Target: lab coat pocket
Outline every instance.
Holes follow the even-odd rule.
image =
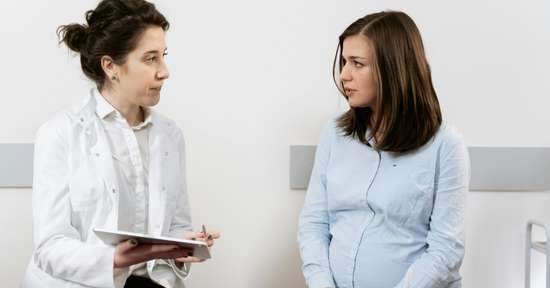
[[[90,227],[94,226],[93,223],[97,223],[98,217],[106,213],[103,196],[106,190],[104,180],[96,176],[91,169],[81,167],[74,173],[69,182],[69,198],[71,206],[71,225],[79,231],[81,239],[87,239]]]
[[[105,190],[105,185],[103,179],[97,176],[96,173],[85,164],[83,164],[73,174],[69,182],[69,196],[72,209],[76,211],[92,209],[101,202],[101,198],[104,194]]]

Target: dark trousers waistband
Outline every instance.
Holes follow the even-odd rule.
[[[149,278],[131,275],[126,281],[124,288],[164,288],[164,287],[154,282],[150,279]]]

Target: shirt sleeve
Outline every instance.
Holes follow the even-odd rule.
[[[427,239],[428,248],[408,269],[405,276],[396,287],[403,288],[413,287],[418,288],[429,288],[448,287],[450,283],[457,280],[453,271],[457,271],[461,265],[464,255],[464,218],[465,198],[469,185],[469,161],[467,149],[459,136],[454,136],[453,140],[442,144],[438,158],[436,170],[435,197]]]
[[[95,287],[114,287],[116,275],[113,267],[114,247],[103,245],[95,245],[82,242],[80,233],[71,223],[71,204],[69,198],[70,193],[68,181],[70,172],[68,163],[69,145],[69,119],[64,116],[60,116],[43,125],[39,130],[36,137],[34,155],[33,195],[32,194],[34,230],[34,245],[33,260],[37,267],[53,277],[86,286]]]
[[[300,215],[298,233],[298,239],[302,261],[303,263],[302,268],[307,284],[310,288],[319,288],[336,287],[329,266],[329,257],[328,253],[331,236],[329,232],[329,220],[327,202],[326,179],[326,169],[329,161],[330,155],[331,134],[334,134],[333,121],[326,125],[321,134],[321,139],[316,151],[314,165],[308,187],[304,205]]]

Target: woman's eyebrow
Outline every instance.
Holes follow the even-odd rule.
[[[354,56],[350,56],[349,59],[354,60],[358,59],[367,60],[367,59],[366,57]]]
[[[145,55],[150,54],[154,54],[159,53],[159,50],[150,50],[143,53]],[[166,52],[168,48],[166,48],[165,47],[164,52]]]

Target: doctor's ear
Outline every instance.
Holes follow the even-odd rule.
[[[119,68],[118,66],[110,56],[102,56],[100,61],[102,69],[104,72],[106,76],[106,78],[110,79],[112,81],[118,81],[119,77]]]

